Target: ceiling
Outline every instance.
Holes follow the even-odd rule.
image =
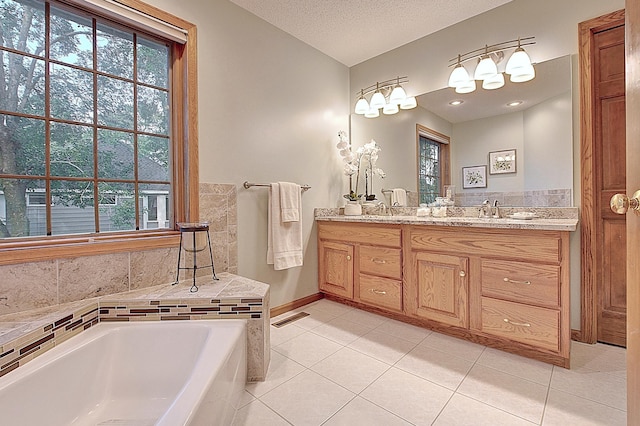
[[[230,0],[234,3],[349,67],[357,64],[469,18],[504,4],[513,0],[316,0]]]

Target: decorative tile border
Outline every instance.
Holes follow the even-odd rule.
[[[218,299],[204,298],[196,299],[163,300],[159,299],[143,300],[139,299],[123,300],[108,300],[91,303],[71,313],[65,312],[55,319],[39,325],[36,329],[6,343],[0,347],[0,377],[12,371],[57,345],[100,322],[133,321],[224,319],[238,319],[259,320],[263,319],[263,298],[222,298]]]

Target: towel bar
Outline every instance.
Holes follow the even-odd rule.
[[[254,186],[265,187],[269,187],[272,185],[265,183],[252,183],[248,181],[243,182],[243,186],[246,190]],[[311,186],[307,185],[301,185],[301,190],[304,191],[311,189]]]

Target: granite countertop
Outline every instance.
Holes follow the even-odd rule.
[[[199,299],[266,298],[270,288],[267,284],[232,274],[223,272],[217,274],[219,281],[212,281],[210,276],[206,277],[198,277],[197,284],[200,289],[192,294],[189,290],[192,284],[192,280],[185,280],[176,285],[164,284],[146,288],[89,299],[4,315],[0,315],[0,347],[4,344],[19,338],[62,317],[84,310],[90,311],[105,303],[112,304],[119,301],[150,300],[174,301],[178,304]]]
[[[504,229],[519,229],[565,231],[576,231],[578,223],[578,208],[574,207],[568,208],[513,208],[501,207],[501,218],[478,218],[478,207],[447,207],[447,217],[416,216],[416,208],[404,207],[394,207],[391,214],[382,215],[377,213],[375,208],[363,208],[363,215],[357,216],[345,216],[340,208],[315,208],[315,220],[320,221],[397,224],[426,225]],[[525,220],[509,217],[518,212],[529,212],[535,214],[534,218]]]

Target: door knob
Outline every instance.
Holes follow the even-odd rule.
[[[633,194],[632,198],[630,198],[625,194],[616,194],[611,198],[610,203],[611,210],[615,213],[621,215],[626,213],[630,209],[632,209],[636,215],[640,215],[640,189]]]

